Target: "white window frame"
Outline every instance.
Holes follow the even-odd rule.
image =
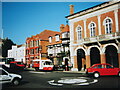
[[[68,38],[68,32],[63,32],[62,34],[62,38]]]
[[[94,37],[96,34],[95,35],[96,31],[96,24],[94,22],[90,22],[88,26],[90,33],[90,37]]]
[[[49,42],[52,43],[52,37],[50,35],[49,40]]]
[[[82,29],[83,31],[82,26],[78,25],[76,28],[77,36],[77,40],[81,40],[82,38]]]
[[[113,21],[110,17],[106,17],[103,22],[103,24],[105,28],[105,34],[109,34],[112,33],[112,27]],[[108,20],[110,20],[110,22],[105,22]]]
[[[36,40],[36,46],[39,46],[39,41],[41,40]]]
[[[60,35],[55,35],[56,42],[60,41]]]

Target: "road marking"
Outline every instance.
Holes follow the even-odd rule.
[[[54,83],[54,80],[48,81],[48,83],[52,85],[62,86],[64,84],[60,84]]]
[[[79,85],[83,86],[84,85],[88,85],[93,84],[98,82],[98,80],[97,79],[93,79],[86,77],[65,77],[61,78],[61,79],[56,81],[54,80],[49,81],[47,82],[51,85],[59,86],[68,85]]]
[[[32,71],[28,71],[31,73],[36,73],[41,74],[52,73],[50,72],[42,72]]]

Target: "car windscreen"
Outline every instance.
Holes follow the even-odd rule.
[[[53,65],[52,62],[47,61],[43,64],[46,65]]]
[[[17,62],[17,64],[24,64],[21,62]]]

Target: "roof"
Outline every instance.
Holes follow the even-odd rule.
[[[48,40],[48,37],[51,36],[55,36],[56,34],[60,34],[60,32],[48,30],[46,30],[42,31],[40,34],[34,35],[32,36],[27,38],[26,40],[27,40],[31,39],[29,40],[38,38],[40,39],[43,40]]]
[[[44,40],[48,40],[48,37],[53,36],[57,35],[55,34],[60,34],[60,32],[48,30],[45,30],[39,34],[40,39]]]
[[[66,18],[76,15],[76,14],[80,14],[83,13],[83,16],[84,14],[95,11],[113,4],[119,3],[120,1],[119,0],[115,1],[113,0],[113,1],[104,2],[104,3],[99,4],[95,6],[83,10],[70,15],[66,16]],[[91,9],[91,11],[89,11]],[[105,4],[106,4],[106,5]],[[105,5],[105,6],[104,6]]]

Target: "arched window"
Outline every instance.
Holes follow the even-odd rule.
[[[88,27],[90,31],[90,37],[94,37],[95,36],[95,32],[96,24],[93,22],[91,22]]]
[[[104,20],[103,26],[104,24],[105,28],[105,33],[107,34],[112,33],[112,19],[108,17]]]
[[[77,32],[77,40],[83,39],[82,38],[82,27],[80,26],[78,26],[76,30]]]

